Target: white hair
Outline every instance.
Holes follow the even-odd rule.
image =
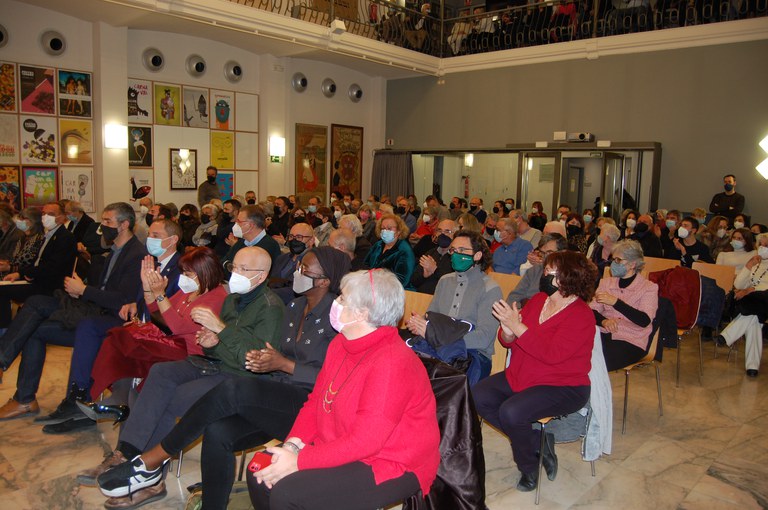
[[[338,224],[341,226],[345,224],[348,229],[353,233],[356,238],[363,235],[363,228],[361,223],[357,216],[353,214],[347,214],[342,216],[339,220]]]
[[[368,323],[374,327],[385,326],[397,326],[404,312],[405,296],[403,286],[395,275],[387,269],[375,269],[349,273],[343,277],[340,286],[345,297],[345,305],[354,310],[368,310]]]

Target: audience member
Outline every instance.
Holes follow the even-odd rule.
[[[733,228],[749,228],[749,223],[746,216],[744,214],[738,213],[733,218]]]
[[[568,249],[567,244],[567,240],[561,235],[557,233],[549,233],[543,235],[540,240],[538,248],[531,251],[527,258],[528,267],[517,285],[506,298],[507,303],[511,306],[513,303],[517,303],[520,309],[527,301],[537,293],[541,291],[540,284],[544,268],[544,261],[549,254]]]
[[[181,240],[180,242],[182,249],[195,246],[192,240],[193,237],[201,223],[200,216],[196,205],[189,203],[183,204],[180,210],[178,223],[182,230]]]
[[[475,216],[468,212],[464,212],[457,220],[457,224],[458,230],[464,230],[478,233],[479,235],[482,231],[482,227]]]
[[[264,249],[270,256],[270,266],[278,257],[281,251],[277,242],[266,234],[265,225],[265,217],[261,208],[256,205],[248,205],[239,209],[232,232],[236,240],[222,260],[224,266],[233,261],[237,252],[245,247],[255,246]],[[229,276],[228,270],[225,276]]]
[[[542,235],[541,231],[530,226],[524,212],[520,209],[510,210],[509,217],[517,224],[518,234],[519,237],[529,242],[533,246],[538,246],[540,240]]]
[[[214,249],[218,240],[216,236],[218,228],[219,214],[219,208],[213,204],[206,204],[201,207],[200,223],[192,237],[193,245],[199,247],[204,246]]]
[[[376,224],[375,211],[370,207],[372,206],[366,204],[359,207],[357,215],[363,228],[363,236],[372,244],[376,242],[376,232],[375,234]]]
[[[233,199],[225,201],[222,205],[222,212],[219,219],[219,224],[216,233],[217,242],[215,244],[214,249],[219,258],[223,258],[238,240],[232,234],[234,226],[236,223],[241,206],[241,203]]]
[[[274,206],[274,213],[270,224],[267,229],[268,234],[272,236],[280,235],[285,238],[288,234],[291,214],[289,207],[290,203],[288,198],[284,196],[280,196],[275,199]]]
[[[363,233],[363,227],[359,219],[353,214],[348,214],[343,216],[339,221],[339,228],[344,228],[350,230],[354,235],[354,255],[352,263],[352,272],[363,268],[363,262],[371,248],[371,244]]]
[[[748,229],[736,229],[731,233],[730,238],[729,245],[717,255],[716,262],[719,265],[733,266],[738,274],[746,263],[756,255],[753,235]]]
[[[699,225],[697,221],[691,217],[686,217],[681,222],[680,226],[677,231],[677,237],[673,240],[674,250],[668,258],[676,258],[680,260],[683,267],[691,268],[694,262],[699,261],[703,262],[714,263],[707,247],[695,238],[695,234],[698,229]]]
[[[531,212],[528,217],[528,222],[531,227],[538,230],[543,232],[544,227],[547,222],[547,215],[544,211],[542,202],[538,201],[534,201],[531,208]]]
[[[585,232],[589,237],[589,243],[594,242],[594,238],[596,235],[595,229],[596,230],[595,218],[596,218],[594,210],[590,209],[585,209],[582,214],[583,219],[585,224]]]
[[[485,222],[487,214],[483,207],[483,202],[482,198],[478,197],[472,197],[470,200],[469,214],[473,215],[476,218],[479,225],[483,225]]]
[[[221,198],[221,193],[217,184],[217,169],[215,166],[209,165],[206,170],[206,180],[199,185],[197,197],[199,206],[201,207],[207,203],[212,199],[216,199]]]
[[[64,208],[64,212],[69,222],[67,228],[73,235],[77,243],[82,243],[85,235],[89,227],[95,223],[93,219],[86,214],[81,204],[75,201],[68,201]]]
[[[318,210],[322,206],[321,201],[317,196],[309,198],[308,203],[307,209],[306,220],[313,228],[317,228],[322,223],[321,219],[317,217]]]
[[[645,257],[663,258],[663,252],[659,238],[653,232],[653,220],[650,215],[639,215],[631,240],[635,240],[639,242],[643,251]]]
[[[293,288],[295,270],[299,267],[305,254],[315,246],[315,237],[312,229],[307,223],[299,223],[292,227],[288,236],[286,245],[290,251],[280,254],[274,261],[269,277],[269,286],[286,304],[294,299]]]
[[[626,239],[631,239],[635,228],[637,224],[637,219],[639,215],[636,211],[630,209],[626,209],[622,214],[620,223],[621,229],[621,234],[619,240]]]
[[[10,258],[0,260],[0,274],[3,279],[10,273],[17,272],[21,266],[32,266],[37,259],[45,237],[41,211],[35,207],[27,207],[21,211],[16,219],[11,222],[15,230],[8,230],[8,234],[1,241],[12,241],[17,237],[14,232],[20,233],[22,237],[15,242]],[[5,211],[0,209],[0,215]]]
[[[736,185],[736,177],[732,174],[728,174],[723,177],[723,183],[724,191],[714,195],[708,208],[712,213],[722,215],[731,220],[735,220],[735,215],[742,212],[745,206],[745,197],[735,191]]]
[[[397,201],[396,213],[399,215],[409,229],[409,233],[412,234],[416,231],[417,223],[417,217],[413,213],[409,205],[407,198],[403,197],[399,197]]]
[[[314,216],[316,220],[320,222],[314,229],[314,234],[318,242],[318,246],[323,246],[327,244],[328,237],[333,229],[333,214],[330,208],[325,206],[321,206],[317,210]]]
[[[526,261],[527,254],[534,248],[528,241],[517,237],[517,224],[509,218],[502,218],[497,223],[496,239],[500,244],[493,254],[493,271],[508,274],[520,274],[520,265]]]
[[[409,285],[415,266],[415,258],[411,247],[407,240],[409,232],[405,224],[399,216],[392,214],[384,214],[376,223],[376,234],[380,239],[373,244],[365,260],[366,266],[373,269],[380,268],[388,269],[395,274],[403,286]]]
[[[9,261],[13,256],[19,246],[25,240],[25,232],[17,227],[13,217],[13,210],[9,207],[0,206],[0,261]]]
[[[605,268],[609,266],[613,260],[612,256],[614,244],[619,240],[620,234],[618,227],[607,223],[603,223],[598,236],[590,254],[590,260],[596,265],[598,272],[598,279],[602,278],[604,274]]]
[[[708,224],[700,223],[701,227],[697,233],[696,237],[708,248],[713,259],[717,258],[720,252],[728,247],[730,240],[728,234],[729,221],[725,216],[717,215],[712,217]]]
[[[438,282],[444,275],[454,271],[449,250],[454,235],[457,231],[457,224],[452,220],[447,219],[440,222],[434,233],[430,238],[435,247],[420,255],[411,280],[411,285],[416,291],[428,294],[434,294]]]
[[[575,212],[567,214],[566,229],[569,249],[586,254],[589,246],[589,237],[585,231],[585,225],[581,215]]]
[[[674,242],[677,237],[677,232],[682,217],[680,212],[676,210],[671,210],[666,213],[664,226],[659,229],[657,228],[665,259],[666,258],[674,259],[678,257],[677,251]]]
[[[410,234],[409,239],[410,243],[416,243],[414,247],[415,253],[418,249],[418,256],[433,248],[434,246],[431,241],[432,236],[437,226],[442,218],[439,212],[440,208],[435,206],[428,206],[423,209],[422,214],[418,222],[417,230]]]
[[[356,245],[354,233],[350,230],[344,227],[335,230],[330,234],[328,245],[329,246],[346,254],[350,260],[350,268],[358,268],[354,270],[364,269],[364,259],[359,257],[355,253]]]
[[[496,227],[500,217],[498,213],[492,212],[494,213],[488,213],[481,234],[483,238],[489,246],[492,254],[501,243],[495,239]]]

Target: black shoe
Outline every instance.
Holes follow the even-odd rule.
[[[102,493],[108,497],[123,497],[142,489],[156,485],[162,481],[164,462],[161,466],[154,470],[149,470],[139,455],[132,460],[119,465],[103,473],[97,477],[97,482]]]
[[[58,406],[55,411],[47,415],[38,417],[34,419],[34,422],[39,423],[59,423],[74,418],[83,418],[84,416],[73,399],[65,398]]]
[[[558,460],[554,451],[555,445],[555,438],[553,433],[546,433],[542,463],[548,478],[550,481],[554,481],[556,477],[558,469]]]
[[[81,414],[80,418],[72,418],[58,423],[45,425],[42,429],[43,433],[50,434],[59,434],[77,431],[95,426],[96,422],[86,417]]]
[[[529,492],[535,490],[537,485],[538,479],[538,475],[537,471],[532,473],[523,473],[517,485],[517,490],[523,492]]]
[[[103,405],[97,402],[85,402],[77,401],[76,404],[85,416],[94,421],[104,417],[114,417],[115,419],[114,423],[115,425],[124,421],[128,418],[130,411],[129,407],[125,405]]]
[[[758,370],[754,369],[747,369],[746,371],[746,375],[751,378],[756,378],[758,375]]]
[[[722,335],[718,335],[715,340],[718,347],[728,347],[728,345],[725,339]]]

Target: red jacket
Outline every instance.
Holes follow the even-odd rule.
[[[669,299],[672,303],[676,314],[677,327],[681,329],[690,329],[696,323],[701,297],[701,279],[697,270],[681,267],[677,267],[670,269],[649,273],[648,279],[659,286],[659,296]]]

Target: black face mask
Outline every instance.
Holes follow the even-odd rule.
[[[539,285],[540,291],[545,293],[550,297],[560,289],[553,284],[555,276],[551,274],[549,275],[543,274],[540,279]]]
[[[496,229],[494,228],[486,227],[485,232],[488,236],[493,236],[495,232]]]
[[[211,218],[210,219],[210,215],[206,214],[202,214],[201,217],[201,222],[204,223],[204,224],[209,222]]]
[[[574,225],[568,225],[566,229],[569,236],[574,236],[579,234],[582,232],[582,228],[580,226]]]
[[[299,223],[305,223],[306,221],[304,216],[297,216],[295,217],[294,218],[294,224]]]
[[[306,245],[304,242],[294,239],[287,241],[287,245],[292,255],[297,255],[303,253],[306,249]]]
[[[470,211],[475,212],[478,208],[478,206],[472,205],[470,207]]]
[[[151,226],[152,223],[154,219],[154,215],[150,213],[147,213],[145,216],[145,221],[147,225],[147,226]],[[102,226],[102,232],[103,230],[104,226],[103,228]]]
[[[179,215],[179,221],[181,222],[185,222],[190,220],[191,218],[191,216],[187,213],[183,213]]]
[[[444,234],[440,234],[437,238],[436,243],[439,247],[444,249],[449,247],[452,241],[452,238]]]
[[[216,182],[216,176],[208,176],[207,178],[207,182],[213,184],[217,183]]]
[[[113,242],[118,235],[118,229],[115,227],[109,227],[102,224],[101,229],[104,240],[108,242]]]
[[[493,207],[492,209],[493,213],[494,213],[498,214],[499,212],[499,208],[497,207]]]
[[[401,206],[398,206],[395,210],[396,214],[401,215],[405,214],[405,208]]]
[[[449,206],[449,207],[451,210],[455,209],[456,205],[455,204],[451,202]]]
[[[649,228],[647,224],[643,222],[638,222],[634,230],[637,233],[641,234],[647,232]]]
[[[253,205],[256,203],[255,199],[248,199],[246,204]]]

